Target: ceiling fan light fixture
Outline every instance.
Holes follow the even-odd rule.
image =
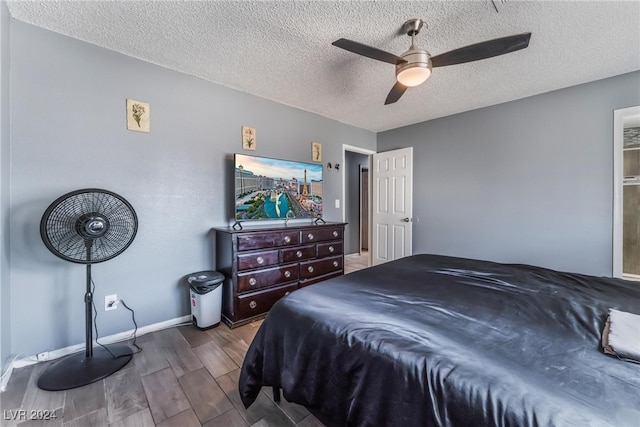
[[[412,87],[417,86],[425,82],[429,78],[431,74],[431,70],[423,64],[414,64],[410,67],[408,67],[397,73],[396,77],[398,82],[403,85],[407,87]]]
[[[396,78],[399,83],[407,87],[412,87],[417,86],[425,82],[431,76],[432,67],[430,57],[426,50],[417,48],[414,46],[400,57],[407,62],[396,63]]]

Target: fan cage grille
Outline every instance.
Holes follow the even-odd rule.
[[[134,209],[124,198],[110,191],[98,189],[83,189],[68,193],[55,200],[48,208],[42,217],[40,230],[43,241],[48,249],[57,256],[68,261],[85,264],[91,264],[106,261],[122,253],[132,242],[137,232],[137,216]],[[90,236],[82,232],[84,219],[103,217],[108,224],[104,232],[97,236]]]

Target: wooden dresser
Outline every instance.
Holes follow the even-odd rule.
[[[345,223],[326,223],[320,224],[295,225],[247,228],[240,230],[229,228],[216,228],[216,270],[225,275],[223,291],[222,320],[232,328],[263,317],[278,299],[299,288],[341,275],[344,271],[344,235]]]

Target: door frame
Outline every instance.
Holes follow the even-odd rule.
[[[613,257],[612,276],[622,278],[623,276],[623,220],[623,210],[622,206],[623,200],[623,137],[625,121],[634,120],[639,120],[640,116],[640,106],[633,106],[614,110],[613,125],[613,157],[614,161],[613,168],[613,237],[612,241],[613,245],[612,252]]]
[[[368,219],[367,230],[369,243],[371,243],[372,229],[372,206],[371,202],[372,190],[371,170],[372,164],[372,156],[377,153],[377,151],[363,148],[346,144],[342,144],[342,164],[343,168],[342,179],[342,198],[343,202],[342,209],[342,221],[346,222],[346,208],[345,206],[346,202],[345,198],[346,192],[346,152],[348,151],[368,155],[368,166],[370,173],[368,187],[368,197],[369,201],[368,212]],[[367,254],[368,260],[368,265],[372,266],[372,261],[371,256],[372,252],[370,249]],[[360,252],[361,248],[359,248]]]
[[[362,230],[363,216],[363,203],[364,199],[363,195],[362,186],[363,176],[366,170],[367,178],[367,189],[366,193],[367,197],[367,233],[366,231],[367,239],[367,252],[368,252],[370,243],[369,240],[369,225],[371,222],[369,218],[369,211],[371,202],[369,197],[370,179],[370,170],[369,165],[365,166],[359,164],[359,200],[359,210],[360,230]],[[364,233],[360,232],[359,247],[359,253],[362,254],[363,242],[363,234]]]

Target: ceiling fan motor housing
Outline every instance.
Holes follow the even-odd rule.
[[[412,45],[410,49],[399,56],[407,62],[401,62],[396,64],[396,78],[398,82],[408,87],[416,86],[424,82],[430,76],[432,69],[431,56],[426,50],[418,48]]]

